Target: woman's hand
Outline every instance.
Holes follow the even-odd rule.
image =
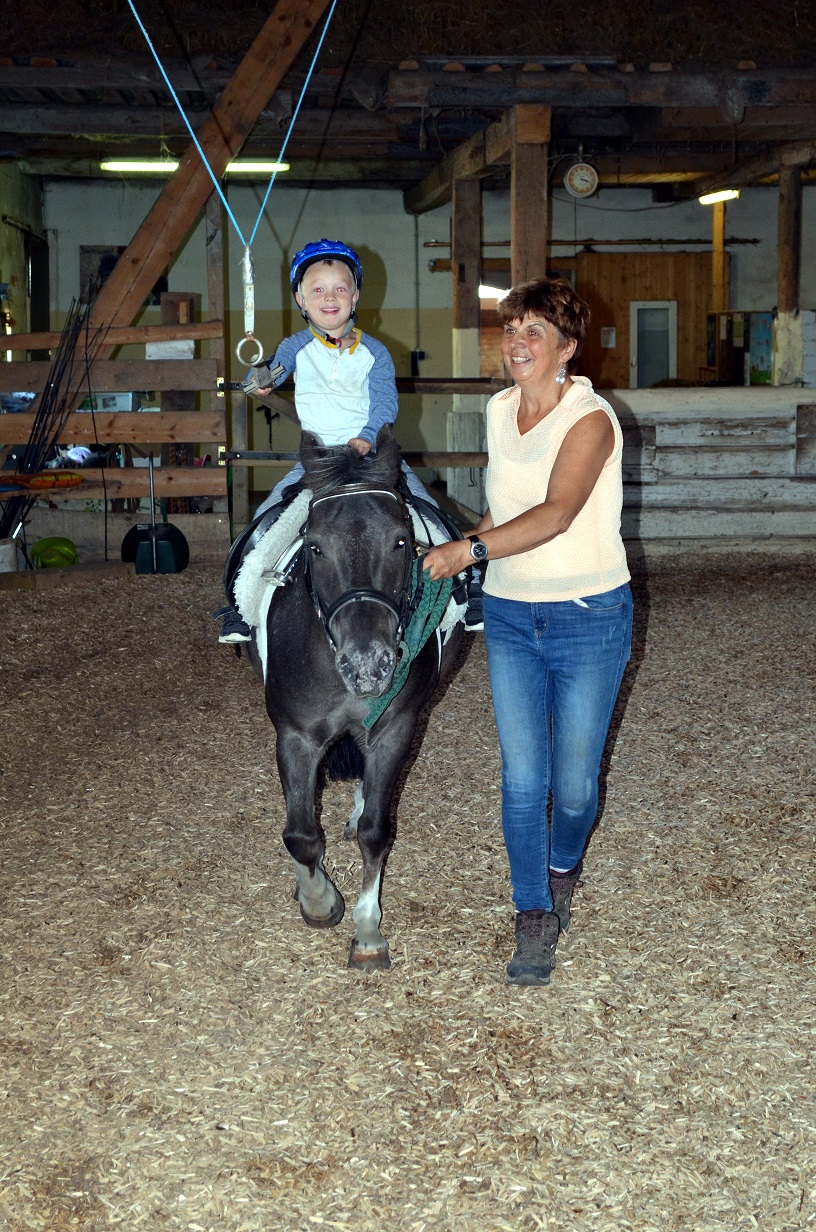
[[[363,438],[356,437],[348,440],[348,445],[352,447],[360,456],[366,456],[372,448],[371,443]]]
[[[436,581],[455,576],[474,563],[470,551],[470,543],[468,539],[447,542],[432,548],[422,559],[422,567],[424,571],[428,572],[431,580]]]

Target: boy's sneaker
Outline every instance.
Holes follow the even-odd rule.
[[[482,597],[480,592],[477,596],[469,595],[468,604],[464,619],[464,624],[466,631],[471,632],[483,631],[484,627],[483,621],[482,604]]]
[[[214,613],[214,617],[224,617],[218,641],[221,644],[232,644],[250,642],[252,637],[252,630],[236,610],[231,607],[225,607]]]

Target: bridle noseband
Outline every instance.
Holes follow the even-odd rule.
[[[397,622],[396,645],[401,645],[405,628],[420,601],[423,585],[422,573],[416,593],[412,595],[412,579],[414,558],[413,529],[405,503],[400,495],[389,488],[361,483],[347,484],[336,491],[314,497],[310,503],[308,516],[302,532],[305,538],[308,532],[308,523],[314,508],[325,501],[359,495],[384,496],[393,499],[401,506],[406,530],[404,576],[398,604],[383,592],[373,588],[361,587],[346,591],[327,607],[321,599],[313,573],[312,554],[305,542],[303,571],[304,583],[333,652],[337,649],[331,631],[332,621],[343,608],[353,603],[372,602],[383,606],[393,614]]]

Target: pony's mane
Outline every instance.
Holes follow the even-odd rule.
[[[376,455],[361,456],[352,446],[343,445],[334,447],[322,447],[314,451],[306,466],[303,482],[316,496],[353,483],[379,483],[393,490],[396,480],[393,464],[390,460]]]

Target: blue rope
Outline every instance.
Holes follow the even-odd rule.
[[[315,52],[278,157],[277,162],[282,162],[292,132],[326,35],[334,13],[338,0],[333,0]],[[272,175],[263,200],[249,241],[250,246],[254,240],[277,174],[277,169]]]
[[[127,0],[129,6],[150,50],[197,150],[241,242],[246,249],[254,239],[268,200],[277,172],[273,173],[261,206],[248,244],[238,223],[227,201],[218,179],[213,172],[195,133],[185,113],[182,105],[132,0]],[[338,0],[333,0],[311,64],[277,161],[281,162],[314,69]]]

